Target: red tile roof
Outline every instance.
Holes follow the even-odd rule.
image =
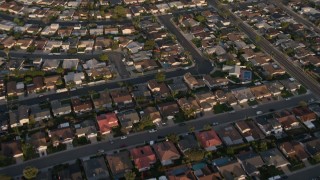
[[[146,145],[148,146],[138,147],[130,150],[130,153],[133,159],[136,166],[139,170],[142,169],[149,168],[151,164],[155,163],[156,161],[156,157],[152,150],[150,146]]]
[[[218,146],[222,144],[222,143],[216,132],[214,130],[210,130],[208,131],[198,132],[196,135],[197,138],[203,148],[206,148],[214,146]]]
[[[115,127],[119,125],[118,123],[118,119],[115,113],[106,113],[108,114],[103,114],[96,117],[99,127],[100,131],[102,134],[105,133],[109,133],[111,131],[112,127]]]

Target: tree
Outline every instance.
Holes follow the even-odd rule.
[[[210,124],[205,124],[203,128],[205,130],[211,130],[211,128],[212,128]]]
[[[28,167],[24,168],[23,172],[23,176],[27,179],[32,179],[36,178],[37,175],[39,171],[36,167],[26,166]]]
[[[32,53],[36,50],[36,47],[33,45],[32,45],[27,48],[27,52]]]
[[[207,20],[206,19],[205,17],[201,15],[197,15],[195,19],[196,19],[198,22],[203,23]]]
[[[113,9],[113,13],[112,18],[117,19],[125,18],[126,16],[126,9],[122,6],[117,6]]]
[[[26,160],[28,160],[36,157],[35,149],[34,148],[31,144],[27,143],[22,145],[22,149],[25,161]]]
[[[107,54],[105,53],[104,53],[99,56],[99,60],[104,62],[108,62],[109,58]]]
[[[125,178],[125,180],[135,180],[136,175],[135,172],[131,171],[127,171],[129,172],[126,172],[124,176]]]
[[[158,72],[155,77],[156,81],[159,82],[164,82],[166,78],[165,73],[163,72]]]
[[[167,136],[166,138],[170,141],[174,143],[178,143],[179,139],[179,136],[177,134],[173,133],[172,133],[168,135]]]
[[[299,104],[299,106],[303,107],[307,107],[308,103],[307,105],[307,102],[303,101],[300,101]]]
[[[57,73],[62,74],[64,73],[64,69],[60,67],[59,66],[56,70]]]
[[[205,155],[205,151],[201,149],[197,148],[192,148],[194,149],[190,149],[185,152],[185,156],[192,162],[196,161],[200,161],[203,160],[203,159]]]
[[[195,132],[195,128],[196,127],[193,126],[189,127],[189,131],[190,133],[194,133]]]
[[[144,45],[144,49],[147,50],[153,50],[155,47],[155,41],[153,40],[147,40]]]
[[[4,52],[6,55],[8,60],[9,60],[9,56],[10,50],[9,48],[5,48],[4,51]]]

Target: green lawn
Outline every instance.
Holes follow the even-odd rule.
[[[226,112],[234,110],[233,109],[233,108],[228,106],[225,104],[218,104],[214,106],[214,113],[217,114]]]
[[[281,92],[281,96],[284,98],[288,98],[293,96],[294,95],[290,92],[286,90],[284,90]]]
[[[307,92],[306,87],[305,89],[302,85],[297,91],[299,95],[304,94]]]
[[[60,144],[56,147],[53,147],[52,144],[50,144],[47,149],[47,153],[50,154],[58,152],[65,150],[66,150],[66,145],[64,144]]]

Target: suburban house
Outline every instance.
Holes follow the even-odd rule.
[[[302,143],[296,141],[293,141],[289,142],[280,143],[279,148],[282,152],[287,158],[298,159],[300,161],[307,160],[307,159],[309,156],[307,152],[306,152]]]
[[[49,108],[40,108],[40,106],[38,105],[33,105],[35,106],[31,106],[30,111],[31,111],[30,116],[33,117],[34,120],[40,122],[38,121],[46,120],[51,118],[51,113]]]
[[[12,157],[16,159],[19,159],[23,157],[23,155],[22,146],[20,141],[13,141],[9,142],[2,142],[1,145],[1,154],[6,157]]]
[[[123,89],[121,90],[114,90],[110,92],[111,97],[113,100],[114,104],[120,108],[128,107],[132,105],[133,101],[132,97],[128,91]]]
[[[230,81],[226,78],[213,78],[209,75],[204,75],[203,78],[204,83],[206,84],[208,88],[212,89],[218,87],[224,86],[228,84],[229,82]]]
[[[110,179],[109,171],[108,170],[107,166],[103,157],[95,157],[97,158],[92,158],[82,162],[83,167],[85,174],[87,180],[91,180],[106,179]]]
[[[283,129],[281,123],[274,118],[272,117],[263,116],[259,116],[258,118],[257,116],[255,120],[258,126],[266,136],[275,135],[275,136],[280,135],[283,133]]]
[[[187,73],[183,76],[184,80],[190,89],[192,89],[192,90],[200,88],[205,86],[205,82],[204,84],[203,80],[197,79],[192,75],[190,74],[192,73]]]
[[[304,144],[306,150],[312,157],[317,156],[319,156],[320,154],[320,139],[316,139],[309,141],[305,143]]]
[[[249,176],[259,176],[260,174],[258,168],[262,167],[264,164],[263,160],[262,159],[259,154],[256,153],[252,151],[248,151],[250,152],[241,153],[235,157],[239,160],[241,165],[245,171]]]
[[[199,147],[198,142],[194,136],[193,134],[189,134],[185,136],[184,135],[182,140],[181,138],[178,143],[178,146],[182,153],[183,153],[189,150],[194,149],[198,149]]]
[[[217,132],[219,136],[225,145],[226,144],[228,146],[240,144],[244,143],[243,138],[237,130],[231,125],[227,125],[227,126],[220,128]]]
[[[19,96],[24,94],[24,88],[19,88],[18,90],[17,85],[18,85],[16,81],[9,81],[8,83],[7,81],[6,89],[7,95],[10,96]]]
[[[111,131],[113,127],[115,127],[119,126],[118,121],[118,119],[115,113],[108,113],[106,114],[102,114],[96,117],[97,123],[98,123],[99,129],[102,135],[109,134]]]
[[[190,98],[186,99],[188,98],[181,98],[177,100],[177,102],[183,112],[189,112],[193,113],[189,115],[194,116],[200,115],[201,111],[202,113],[202,109],[201,107],[198,103],[196,99],[190,97]]]
[[[201,107],[203,110],[203,111],[207,112],[212,110],[213,106],[215,106],[217,103],[216,97],[214,96],[212,92],[200,92],[195,94],[195,97],[198,103]]]
[[[149,106],[150,107],[146,107],[143,111],[143,114],[140,114],[142,118],[150,118],[154,124],[160,124],[162,119],[160,113],[155,107]]]
[[[109,92],[105,91],[101,92],[99,92],[99,97],[96,98],[93,94],[92,96],[92,100],[94,105],[94,107],[96,110],[103,109],[105,108],[110,110],[111,108],[112,110],[112,100],[110,96]]]
[[[260,154],[262,158],[266,164],[266,165],[270,166],[272,165],[276,167],[277,168],[283,167],[289,165],[290,163],[286,160],[278,149],[274,148],[260,153]]]
[[[228,164],[218,165],[217,167],[220,172],[225,179],[231,179],[244,180],[248,177],[247,176],[245,172],[242,168],[240,163],[236,160],[226,163]]]
[[[163,119],[170,120],[170,119],[174,119],[176,114],[179,113],[179,108],[177,104],[178,103],[172,102],[166,102],[168,103],[163,103],[159,105],[158,104],[158,108]]]
[[[290,130],[290,129],[298,127],[300,125],[299,122],[293,114],[287,110],[284,110],[274,113],[275,118],[281,123],[282,127],[286,130]]]
[[[10,126],[11,128],[15,127],[22,126],[29,123],[29,108],[26,106],[22,105],[20,106],[19,106],[17,111],[10,111],[9,114],[9,120]]]
[[[273,96],[277,96],[281,95],[282,90],[284,90],[284,86],[280,83],[277,81],[273,81],[271,82],[263,83],[266,85],[270,92]]]
[[[218,146],[222,145],[222,143],[216,132],[213,130],[206,130],[208,131],[197,132],[196,135],[197,138],[200,143],[201,147],[205,149],[207,151],[211,151],[216,150]]]
[[[76,132],[75,134],[78,138],[82,137],[86,137],[89,141],[92,138],[96,138],[97,136],[97,129],[95,125],[95,122],[92,120],[85,120],[80,123],[75,125]]]
[[[300,84],[294,80],[290,79],[286,79],[288,80],[280,80],[280,83],[284,86],[286,90],[293,92],[294,92],[300,88],[301,84]]]
[[[212,165],[208,165],[200,162],[193,165],[192,166],[193,173],[198,180],[210,180],[217,179],[215,180],[222,179],[223,179],[219,172],[217,168],[216,168]]]
[[[264,136],[262,132],[260,130],[254,123],[253,121],[247,121],[243,120],[235,123],[235,125],[238,129],[243,137],[245,138],[247,142],[249,142],[257,140],[264,138]]]
[[[158,158],[163,166],[165,166],[170,165],[174,163],[173,161],[179,159],[180,159],[180,155],[174,144],[170,141],[164,141],[166,142],[161,142],[153,145],[153,148]]]
[[[127,151],[123,151],[115,154],[108,154],[106,157],[108,163],[113,176],[115,179],[122,178],[123,178],[126,172],[128,172],[132,171],[133,166],[131,161],[129,152]]]
[[[42,65],[42,70],[45,71],[53,71],[57,69],[58,68],[61,61],[62,60],[56,59],[45,59]]]
[[[32,84],[28,84],[27,87],[27,91],[29,94],[34,93],[41,91],[44,87],[44,83],[43,78],[42,76],[36,76],[38,77],[33,77],[32,82]]]
[[[62,67],[63,69],[72,70],[72,69],[77,70],[79,62],[79,59],[63,59]]]
[[[255,97],[252,93],[250,89],[251,88],[238,88],[236,89],[232,89],[231,91],[240,104],[247,102],[248,100],[252,100],[251,101],[255,99]]]
[[[147,146],[138,147],[131,149],[130,152],[132,158],[136,167],[139,171],[140,172],[145,171],[150,169],[152,164],[156,163],[157,160],[155,155],[150,146],[146,145]]]
[[[67,85],[70,84],[74,83],[76,85],[80,85],[82,84],[82,80],[86,79],[85,78],[85,77],[83,72],[76,73],[72,72],[68,72],[68,74],[63,76],[65,77],[64,78],[65,82]]]
[[[260,99],[264,98],[271,97],[272,94],[269,91],[266,85],[257,85],[259,86],[255,86],[250,88],[251,90],[251,91],[255,97],[256,99]]]
[[[53,114],[55,117],[63,115],[70,114],[72,110],[70,105],[69,103],[65,103],[65,104],[62,103],[58,100],[54,100],[56,101],[51,101],[51,106]]]
[[[159,98],[157,97],[164,99],[170,96],[170,91],[168,87],[167,87],[165,83],[159,83],[155,80],[151,80],[149,81],[148,82],[148,87],[152,93],[154,97]]]
[[[88,112],[92,110],[92,104],[90,99],[88,100],[82,100],[79,98],[73,98],[72,97],[71,102],[73,109],[73,111],[77,114],[81,114],[85,112]]]
[[[28,141],[36,150],[36,151],[39,155],[40,157],[48,155],[47,154],[47,143],[45,133],[40,131],[41,132],[37,132],[31,135],[29,140]]]
[[[302,122],[309,128],[313,128],[315,127],[313,123],[311,122],[317,120],[317,116],[315,112],[311,111],[308,107],[303,107],[299,106],[301,107],[296,107],[292,109],[292,111],[297,118]]]
[[[59,75],[54,75],[50,76],[44,77],[44,84],[47,90],[54,90],[56,89],[56,85],[58,81],[61,81],[61,76]]]
[[[139,114],[137,113],[135,109],[127,109],[129,110],[125,110],[118,113],[117,116],[122,127],[125,127],[127,129],[131,129],[133,126],[133,124],[138,123],[140,120]]]
[[[48,133],[48,135],[51,139],[51,141],[54,147],[57,147],[60,143],[65,144],[72,144],[73,138],[74,138],[74,134],[70,127],[65,127],[63,128],[59,128],[54,130],[50,130]]]
[[[197,179],[193,173],[189,166],[185,165],[181,165],[169,169],[168,171],[167,169],[166,175],[168,178],[168,180],[181,180],[185,179],[192,180],[197,180]]]

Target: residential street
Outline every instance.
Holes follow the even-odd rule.
[[[310,94],[306,94],[306,95],[295,97],[288,101],[279,101],[273,102],[269,104],[261,105],[255,109],[250,108],[237,111],[233,113],[227,113],[215,115],[208,117],[203,117],[192,121],[186,122],[186,125],[182,126],[178,124],[171,126],[165,127],[161,129],[154,133],[145,132],[137,133],[128,136],[128,138],[124,140],[120,140],[120,138],[113,139],[114,143],[112,145],[107,141],[103,141],[96,144],[92,144],[62,152],[49,155],[45,157],[36,159],[19,164],[14,165],[6,167],[0,170],[0,174],[7,174],[11,176],[17,176],[21,174],[23,169],[27,166],[34,166],[40,169],[49,167],[66,162],[79,158],[88,156],[93,155],[100,149],[104,149],[106,151],[113,151],[121,146],[131,146],[136,145],[153,140],[157,140],[158,136],[165,136],[170,133],[175,133],[179,134],[188,132],[190,127],[195,127],[196,130],[202,129],[206,124],[210,124],[213,122],[217,122],[221,124],[225,124],[233,122],[248,117],[252,117],[256,115],[256,111],[268,112],[271,108],[278,110],[285,108],[293,107],[298,105],[300,101],[307,100],[314,97]]]

